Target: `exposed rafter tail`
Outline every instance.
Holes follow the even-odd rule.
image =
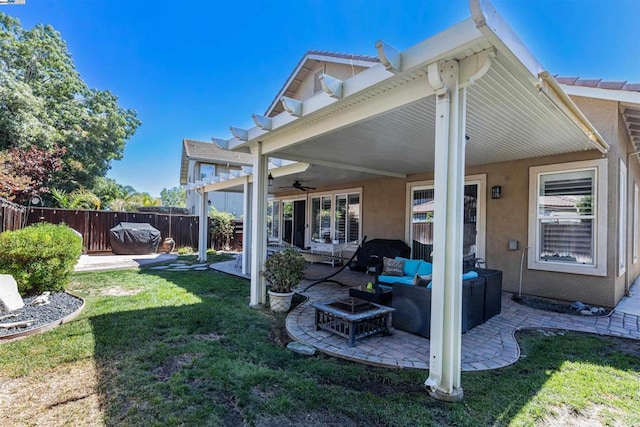
[[[402,71],[402,56],[400,52],[396,49],[382,40],[378,40],[375,44],[376,49],[378,57],[387,70],[394,73],[398,73]]]
[[[342,98],[343,94],[343,83],[342,81],[327,74],[323,73],[319,77],[322,87],[323,91],[327,93],[331,97],[338,99]]]
[[[263,130],[268,131],[272,129],[272,121],[271,117],[264,116],[260,115],[254,113],[253,115],[252,113],[252,118],[257,127],[258,127]]]
[[[288,97],[282,96],[281,100],[283,107],[288,113],[296,117],[302,117],[302,102]]]
[[[230,130],[233,136],[239,140],[242,141],[248,141],[248,130],[231,126],[230,125]]]
[[[211,139],[213,143],[222,149],[228,149],[229,147],[229,140],[213,137]]]

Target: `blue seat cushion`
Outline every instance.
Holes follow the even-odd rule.
[[[478,273],[474,271],[470,271],[468,272],[463,274],[462,279],[464,280],[476,278],[478,277]]]
[[[413,285],[414,276],[398,276],[380,275],[377,280],[381,283],[386,283],[390,284],[397,283],[401,283],[409,285]]]

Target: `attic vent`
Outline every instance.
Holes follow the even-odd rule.
[[[314,72],[313,79],[314,89],[314,94],[319,92],[322,91],[322,86],[320,81],[320,77],[324,71],[325,70],[321,69]]]

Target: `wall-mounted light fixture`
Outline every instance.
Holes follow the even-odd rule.
[[[501,197],[501,186],[493,186],[491,190],[491,195],[492,199],[500,199]]]
[[[268,178],[268,186],[271,187],[273,186],[274,182],[274,178],[271,173],[269,173]]]
[[[209,205],[210,207],[212,203],[211,200],[207,200],[208,207]]]

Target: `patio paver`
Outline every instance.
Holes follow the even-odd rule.
[[[501,313],[462,335],[462,370],[467,372],[500,368],[515,363],[521,355],[515,336],[516,331],[529,328],[540,329],[568,330],[636,339],[640,339],[640,316],[632,313],[640,307],[640,288],[636,294],[625,298],[625,305],[620,309],[616,309],[608,316],[595,316],[591,317],[554,313],[523,306],[512,301],[510,293],[503,292]],[[359,340],[356,347],[349,347],[343,337],[323,331],[316,331],[312,301],[319,301],[348,296],[348,287],[330,283],[324,283],[313,287],[306,292],[301,291],[312,281],[305,281],[298,287],[298,292],[308,297],[307,301],[294,309],[286,318],[286,329],[292,339],[308,344],[329,355],[372,365],[394,368],[429,369],[429,339],[397,330],[390,336],[376,335]],[[239,276],[235,260],[211,265],[214,269]],[[361,274],[361,279],[364,284],[368,278]],[[627,313],[624,307],[631,307]]]

